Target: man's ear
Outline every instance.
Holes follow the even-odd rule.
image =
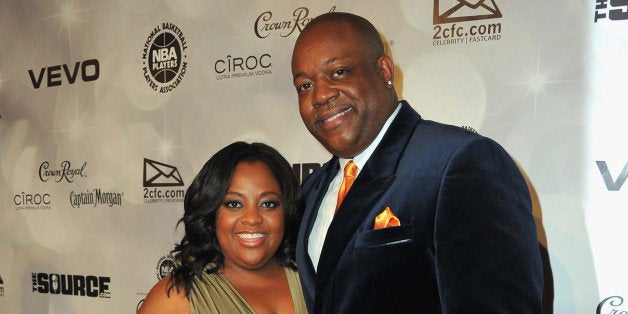
[[[384,81],[385,82],[389,81],[393,81],[394,77],[394,63],[391,57],[387,55],[383,55],[378,58],[377,62],[378,70],[379,68],[381,74]]]

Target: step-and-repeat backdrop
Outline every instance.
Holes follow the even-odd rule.
[[[299,31],[314,17],[328,11],[346,11],[365,16],[378,27],[397,65],[395,84],[399,93],[425,118],[471,128],[498,141],[512,154],[530,183],[539,241],[547,251],[546,298],[556,313],[626,313],[628,309],[628,186],[628,153],[625,104],[628,99],[628,2],[622,0],[509,1],[505,0],[286,1],[166,0],[121,1],[71,0],[41,1],[1,0],[0,5],[0,267],[0,313],[133,313],[156,281],[169,273],[174,262],[169,252],[183,233],[174,227],[181,216],[185,190],[206,160],[220,148],[236,140],[265,142],[281,150],[302,179],[330,157],[302,125],[290,71],[291,50]]]

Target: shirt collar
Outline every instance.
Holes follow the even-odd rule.
[[[384,135],[399,112],[401,107],[401,103],[399,103],[397,107],[387,120],[376,137],[366,149],[356,156],[352,158],[348,159],[343,158],[339,158],[340,170],[342,173],[345,166],[348,161],[353,160],[358,167],[358,175],[360,171],[361,171],[372,154],[381,141]]]

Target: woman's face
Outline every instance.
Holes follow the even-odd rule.
[[[221,206],[217,209],[216,224],[216,232],[219,244],[225,257],[224,264],[226,268],[234,267],[252,270],[262,269],[269,266],[284,236],[284,212],[280,185],[273,176],[268,166],[262,162],[240,162],[236,167],[229,187]]]

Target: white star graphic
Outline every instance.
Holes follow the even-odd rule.
[[[549,85],[554,84],[558,84],[571,82],[575,82],[575,80],[562,80],[550,79],[555,67],[545,70],[541,68],[541,45],[538,43],[536,63],[534,70],[529,70],[527,66],[521,65],[527,76],[528,80],[503,84],[504,85],[514,85],[527,86],[527,90],[520,98],[518,102],[523,100],[529,95],[533,95],[533,122],[536,122],[537,106],[539,99],[539,95],[542,94],[550,100],[552,96],[548,94],[546,90]]]
[[[83,11],[91,10],[91,8],[86,8],[82,9],[76,8],[74,1],[68,0],[61,2],[55,0],[55,3],[58,5],[59,9],[58,13],[46,17],[43,19],[56,19],[60,22],[59,31],[57,36],[60,36],[63,31],[66,30],[68,35],[68,43],[70,44],[70,48],[72,48],[72,42],[71,33],[72,29],[77,29],[82,30],[80,24],[85,23],[85,21],[82,16]]]
[[[173,145],[174,140],[172,136],[169,137],[168,133],[167,132],[167,122],[165,118],[164,117],[163,136],[160,140],[160,144],[158,148],[154,148],[160,151],[160,155],[164,161],[164,162],[168,162],[168,159],[172,157],[173,150],[178,148],[182,148],[184,146],[179,146]]]

